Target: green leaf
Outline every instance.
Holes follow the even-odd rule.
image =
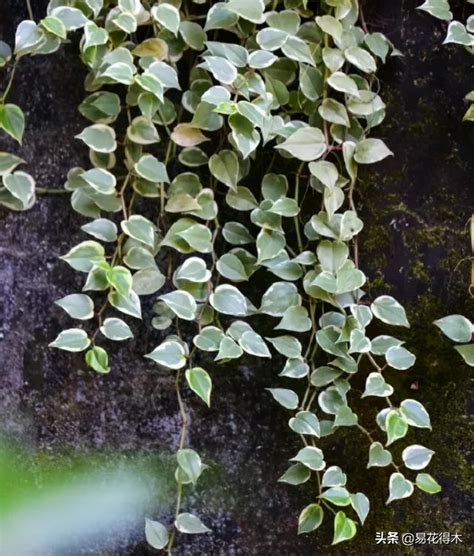
[[[192,295],[188,292],[183,290],[177,290],[166,294],[161,295],[158,299],[164,301],[167,306],[175,315],[184,320],[194,320],[197,308],[196,302]]]
[[[200,350],[210,352],[214,351],[218,351],[221,342],[224,337],[222,330],[214,326],[208,326],[203,328],[200,333],[193,338],[193,342]]]
[[[25,126],[25,118],[22,110],[17,106],[13,104],[0,104],[0,129],[2,129],[18,142],[21,144]]]
[[[284,43],[281,48],[283,53],[289,58],[296,61],[306,63],[310,65],[315,65],[312,54],[311,50],[307,42],[300,38],[296,36],[288,36],[287,40]]]
[[[51,12],[51,15],[58,18],[63,22],[65,26],[67,31],[72,31],[80,28],[84,26],[88,21],[80,9],[63,6],[54,8]]]
[[[179,369],[185,366],[186,362],[186,353],[182,344],[175,340],[165,340],[150,353],[144,356],[151,359],[162,366],[171,369]]]
[[[364,40],[369,49],[385,63],[386,58],[391,46],[387,38],[381,33],[376,32],[366,34]]]
[[[426,473],[418,473],[416,479],[416,483],[417,487],[426,492],[430,494],[435,494],[441,492],[442,488],[432,476]]]
[[[72,352],[79,352],[85,350],[91,343],[86,332],[83,329],[73,328],[62,331],[53,342],[48,346]]]
[[[403,450],[402,454],[402,458],[406,467],[410,469],[419,470],[424,469],[429,463],[431,459],[435,452],[420,445],[415,444],[407,447]]]
[[[347,127],[350,127],[350,122],[348,114],[346,109],[344,105],[334,100],[334,99],[327,98],[323,100],[323,101],[318,110],[321,117],[325,120],[329,122]]]
[[[45,43],[45,36],[37,26],[36,23],[30,20],[23,20],[17,27],[15,35],[15,53],[18,58],[26,54],[35,52],[37,50]]]
[[[217,81],[226,84],[232,84],[237,77],[238,73],[234,65],[233,65],[226,59],[222,57],[218,56],[204,56],[204,62],[198,67],[202,67],[209,70]]]
[[[233,114],[228,118],[228,122],[232,130],[232,137],[243,158],[246,159],[257,147],[260,141],[260,135],[255,129],[253,123],[245,117],[240,114]]]
[[[356,535],[357,531],[357,527],[355,522],[351,519],[347,517],[343,511],[339,511],[335,516],[334,523],[334,535],[332,545],[338,544],[338,543],[352,539]]]
[[[319,504],[314,503],[305,507],[300,514],[298,520],[298,534],[308,533],[318,528],[321,524],[323,520],[324,516],[323,510]]]
[[[24,163],[25,161],[16,155],[5,152],[0,152],[0,176],[5,176],[3,175],[9,174],[19,165]]]
[[[149,181],[156,183],[163,183],[161,182],[169,183],[169,178],[164,164],[160,162],[153,156],[148,154],[142,156],[139,161],[135,165],[135,172],[141,177]]]
[[[334,17],[330,15],[325,15],[316,17],[316,22],[323,32],[329,35],[337,40],[341,39],[343,31],[342,24]]]
[[[219,351],[214,361],[219,361],[225,359],[236,359],[242,356],[243,351],[239,344],[237,343],[231,338],[224,336],[219,345]]]
[[[240,17],[248,21],[255,23],[262,23],[264,19],[265,4],[263,0],[228,0],[230,1],[225,5],[228,10],[236,14]]]
[[[115,131],[113,128],[103,124],[95,124],[85,128],[76,138],[80,139],[91,149],[97,152],[104,153],[111,153],[115,151],[117,147]]]
[[[128,339],[133,338],[133,334],[129,326],[122,319],[116,318],[106,318],[100,328],[100,330],[104,336],[111,340],[118,341],[122,341]]]
[[[474,343],[470,343],[472,344],[468,344],[457,346],[455,346],[456,351],[462,356],[464,360],[469,366],[474,367]]]
[[[224,150],[214,154],[213,154],[209,160],[209,170],[214,177],[235,191],[239,180],[239,160],[234,151]]]
[[[108,355],[106,351],[102,348],[98,346],[95,346],[86,352],[85,356],[85,360],[88,366],[97,372],[103,374],[109,373],[111,369],[108,365]]]
[[[283,150],[287,152],[296,158],[303,161],[312,161],[318,159],[325,153],[327,148],[324,136],[322,132],[319,128],[309,127],[304,127],[299,129],[283,142],[275,146],[275,148]]]
[[[191,48],[199,51],[204,49],[206,38],[206,34],[202,28],[198,23],[191,21],[183,21],[180,23],[179,30],[181,35],[185,43]]]
[[[253,237],[250,233],[247,227],[240,223],[236,222],[226,222],[222,230],[222,234],[225,240],[229,243],[233,245],[245,245],[249,243],[253,243],[255,241]]]
[[[236,287],[226,284],[217,286],[215,290],[210,297],[210,303],[219,313],[236,316],[245,316],[247,313],[247,303],[245,298],[241,292]]]
[[[292,357],[287,360],[285,365],[283,369],[278,375],[281,376],[298,379],[299,378],[303,378],[307,376],[309,371],[309,366],[300,355],[296,357]]]
[[[413,483],[405,478],[402,474],[397,472],[392,474],[390,478],[389,485],[389,496],[386,502],[387,505],[393,501],[398,499],[402,499],[410,497],[414,490]]]
[[[166,281],[165,277],[156,266],[141,269],[133,275],[133,280],[132,287],[134,292],[138,295],[150,295],[159,291]]]
[[[199,518],[189,513],[182,513],[177,516],[175,522],[175,526],[178,531],[182,533],[191,534],[198,534],[203,533],[210,532],[210,529],[203,524]]]
[[[55,302],[59,306],[62,308],[73,318],[81,320],[87,320],[93,317],[94,311],[94,305],[92,299],[88,296],[84,294],[71,294]]]
[[[373,396],[384,397],[390,396],[393,394],[394,390],[392,386],[386,383],[384,378],[382,374],[378,372],[373,372],[368,375],[366,381],[365,390],[361,397]]]
[[[78,271],[85,272],[89,272],[95,264],[98,264],[105,261],[105,252],[102,245],[94,241],[85,241],[71,249],[68,253],[60,258],[65,261],[73,268]]]
[[[384,295],[377,298],[371,305],[371,309],[374,315],[383,322],[388,323],[386,324],[408,327],[410,326],[408,322],[404,308],[393,298],[390,296]]]
[[[345,487],[332,487],[324,491],[319,497],[335,505],[340,506],[348,506],[351,502],[349,493]]]
[[[315,414],[308,411],[300,411],[294,417],[289,420],[289,425],[291,429],[295,432],[299,434],[308,435],[314,436],[320,438],[320,424],[318,419]]]
[[[342,371],[331,367],[324,366],[318,368],[312,372],[311,377],[311,384],[316,387],[320,387],[325,386],[331,383],[335,379],[341,375]]]
[[[285,311],[279,324],[275,328],[276,331],[282,329],[297,332],[305,332],[310,330],[312,326],[311,318],[309,318],[307,309],[302,306],[295,306],[289,308]]]
[[[169,535],[166,527],[159,522],[151,520],[147,518],[145,520],[145,536],[147,541],[149,545],[156,549],[160,550],[166,547],[168,543],[169,539]]]
[[[152,17],[166,29],[170,31],[175,35],[177,35],[180,25],[180,15],[179,11],[176,7],[172,5],[167,3],[163,3],[153,7],[151,10]]]
[[[337,91],[345,93],[354,96],[358,97],[359,95],[358,87],[355,81],[350,77],[342,72],[338,71],[331,74],[327,81],[330,86]]]
[[[404,437],[408,431],[408,424],[403,415],[401,415],[397,410],[391,410],[388,414],[386,418],[387,438],[387,446],[391,444],[397,440]]]
[[[344,405],[337,409],[336,415],[334,423],[335,426],[353,426],[357,425],[358,421],[358,416],[353,412],[351,408],[346,405]]]
[[[378,162],[393,154],[386,146],[384,142],[379,139],[369,138],[371,139],[365,139],[356,144],[354,155],[354,160],[360,164],[370,164]]]
[[[123,220],[121,223],[121,227],[124,233],[130,237],[152,248],[154,247],[155,237],[155,229],[153,223],[141,215],[131,215],[128,220]]]
[[[271,358],[271,354],[269,350],[262,337],[258,334],[252,330],[247,330],[249,331],[244,332],[238,341],[239,344],[245,352],[251,355],[259,357],[267,358]]]
[[[186,370],[186,377],[189,387],[210,407],[210,399],[212,387],[212,381],[208,373],[203,369],[199,367],[193,367],[193,368]]]
[[[297,409],[299,402],[298,395],[293,391],[289,389],[279,388],[266,388],[271,393],[273,397],[279,404],[288,409]]]
[[[230,253],[226,253],[217,261],[216,266],[219,273],[226,278],[234,282],[238,282],[247,281],[249,277],[246,269],[244,265],[239,258],[235,255]]]
[[[344,55],[347,61],[362,71],[366,73],[371,73],[375,72],[377,68],[376,63],[374,59],[371,54],[362,48],[357,46],[351,46],[344,51]]]
[[[450,10],[450,6],[448,0],[426,0],[422,5],[417,7],[417,9],[423,10],[435,17],[442,20],[449,21],[452,19],[453,15]]]
[[[379,442],[374,442],[370,445],[369,454],[369,460],[367,468],[374,467],[384,467],[388,465],[392,462],[392,457],[391,453],[387,450],[383,448],[383,445]]]
[[[258,262],[261,263],[264,261],[270,260],[281,254],[285,247],[286,243],[285,235],[280,232],[272,230],[262,229],[257,236],[257,244]]]
[[[368,498],[362,493],[359,492],[355,494],[350,494],[350,498],[351,504],[357,514],[362,525],[363,525],[367,516],[369,512],[370,506],[370,502]]]
[[[307,446],[299,450],[298,454],[290,460],[293,461],[299,462],[307,467],[312,470],[318,471],[322,471],[325,467],[325,463],[323,453],[320,449],[312,446]]]
[[[468,33],[465,26],[461,23],[457,21],[454,21],[449,24],[448,29],[447,35],[442,44],[447,44],[451,43],[464,45],[469,47],[474,45],[474,38],[472,34]]]
[[[108,283],[123,297],[128,297],[131,291],[132,287],[132,276],[130,271],[125,267],[119,265],[112,267],[106,271],[106,275]]]
[[[185,280],[196,283],[202,283],[207,282],[212,278],[212,273],[207,269],[205,261],[198,257],[190,257],[184,261],[182,265],[178,267],[175,273],[174,278],[175,281]]]
[[[300,304],[301,300],[296,287],[294,284],[286,282],[274,282],[266,291],[262,297],[260,309],[260,312],[276,317],[283,316],[286,310],[291,307]]]
[[[412,426],[420,428],[426,428],[431,429],[431,426],[429,414],[421,403],[415,400],[407,399],[402,401],[400,407],[400,411],[404,418],[407,423]]]
[[[434,324],[439,327],[444,334],[453,341],[461,343],[465,343],[471,340],[473,333],[473,327],[470,321],[462,315],[451,315],[434,321]]]
[[[172,141],[179,146],[184,147],[191,147],[196,146],[210,139],[204,135],[201,130],[188,123],[181,123],[176,125],[172,132],[171,137]]]
[[[180,467],[195,486],[203,470],[203,467],[201,459],[198,453],[191,449],[179,449],[177,453],[177,460]]]
[[[108,242],[112,242],[116,241],[117,237],[117,227],[114,222],[104,218],[100,218],[82,226],[81,225],[81,230],[98,239]]]
[[[300,356],[302,351],[302,345],[295,337],[286,335],[273,338],[266,338],[279,353],[289,358],[296,358]]]
[[[4,41],[0,41],[0,68],[5,66],[11,59],[12,55],[12,51],[10,46],[5,42]]]
[[[324,473],[321,485],[323,487],[338,487],[346,485],[347,477],[338,466],[331,466]]]
[[[208,253],[212,252],[212,234],[208,227],[201,224],[194,224],[179,232],[175,235],[185,240],[192,249],[202,253]]]
[[[411,367],[415,363],[416,357],[410,352],[402,346],[395,346],[389,348],[386,353],[385,356],[387,363],[392,367],[399,370],[405,370]]]
[[[133,317],[141,319],[141,307],[140,300],[137,294],[132,290],[127,297],[120,294],[116,291],[111,291],[108,296],[108,300],[111,305],[116,308],[120,311]]]
[[[385,335],[381,335],[371,340],[372,345],[371,352],[376,355],[383,355],[392,347],[401,345],[403,342],[391,336]]]
[[[278,482],[282,482],[293,485],[298,485],[308,481],[311,475],[311,471],[305,466],[300,463],[297,463],[290,466],[286,472],[278,479]]]
[[[27,207],[34,196],[35,190],[35,180],[28,174],[21,171],[17,171],[12,174],[3,175],[3,183],[5,187],[15,198],[20,200],[24,208]]]
[[[256,40],[258,44],[261,48],[265,50],[272,51],[280,49],[285,43],[288,37],[288,33],[279,29],[273,28],[264,28],[257,33]]]

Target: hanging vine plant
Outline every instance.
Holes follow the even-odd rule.
[[[421,445],[401,445],[410,427],[431,429],[430,417],[421,403],[414,399],[400,400],[390,382],[393,374],[409,370],[416,358],[391,331],[409,325],[403,306],[387,294],[370,300],[364,290],[367,279],[359,265],[358,235],[364,229],[355,204],[359,167],[374,164],[393,154],[382,139],[372,135],[385,116],[385,105],[378,91],[377,68],[397,52],[384,34],[368,32],[357,0],[328,0],[318,3],[301,0],[230,0],[226,2],[151,2],[135,0],[51,0],[45,19],[22,21],[17,30],[14,49],[0,42],[0,63],[9,69],[10,77],[0,101],[0,126],[19,142],[25,125],[21,108],[7,102],[15,71],[23,56],[53,53],[74,32],[80,33],[79,54],[88,72],[84,83],[85,97],[78,109],[89,122],[76,139],[89,150],[90,168],[71,168],[65,186],[73,209],[85,218],[84,239],[61,258],[84,277],[83,289],[56,301],[78,324],[60,332],[50,347],[84,353],[87,366],[101,374],[111,370],[103,338],[119,342],[133,339],[127,318],[142,319],[142,298],[153,298],[153,317],[146,322],[164,337],[147,358],[173,378],[182,420],[176,470],[177,496],[174,523],[147,519],[145,533],[150,546],[172,553],[176,533],[195,534],[211,531],[197,516],[186,511],[185,489],[195,485],[206,467],[197,451],[187,445],[187,416],[181,393],[184,382],[209,406],[212,398],[212,378],[206,367],[213,361],[224,365],[246,355],[283,361],[268,394],[289,412],[289,426],[303,443],[279,481],[293,485],[316,484],[298,518],[299,533],[311,533],[330,517],[334,530],[333,544],[352,539],[370,511],[368,495],[352,491],[353,480],[320,448],[320,439],[349,426],[355,443],[366,437],[369,474],[387,467],[387,504],[411,496],[415,487],[432,495],[442,488],[425,470],[435,452]],[[24,161],[10,153],[0,153],[1,203],[17,211],[31,207],[35,199],[34,180],[18,168]],[[361,420],[363,406],[373,411],[372,420]],[[371,333],[373,320],[384,334]]]

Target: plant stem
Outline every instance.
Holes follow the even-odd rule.
[[[184,404],[181,396],[180,385],[181,372],[179,369],[176,374],[175,386],[182,424],[181,433],[180,432],[179,450],[183,449],[185,442],[187,422],[187,418]],[[175,520],[180,513],[180,509],[182,497],[182,483],[178,475],[177,482],[177,497],[175,515]],[[175,538],[175,529],[173,529],[170,536],[167,548],[168,555],[172,555],[172,550]]]
[[[37,188],[39,187],[35,188],[35,192],[40,195],[46,195],[53,194],[51,195],[60,194],[65,194],[70,193],[70,192],[62,188]]]
[[[4,92],[0,98],[0,104],[4,103],[9,93],[12,86],[17,66],[18,59],[15,59],[12,68],[7,86]]]
[[[294,222],[297,239],[297,242],[300,253],[304,250],[301,233],[300,228],[298,215],[294,215]],[[296,174],[295,183],[295,201],[298,206],[299,204],[299,194],[300,176],[305,164],[303,161],[300,165]]]
[[[26,4],[28,13],[30,20],[34,21],[34,17],[31,4],[31,0],[26,0]]]

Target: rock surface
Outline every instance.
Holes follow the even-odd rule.
[[[411,434],[410,439],[436,450],[431,470],[444,486],[443,494],[431,497],[417,493],[411,499],[385,507],[387,471],[364,473],[367,450],[364,437],[343,466],[351,478],[350,488],[368,493],[376,502],[365,526],[352,544],[330,548],[331,528],[326,526],[318,535],[296,536],[296,517],[303,506],[313,501],[306,488],[289,487],[276,482],[300,444],[286,428],[287,413],[271,402],[264,388],[271,385],[278,369],[251,363],[218,369],[213,372],[215,404],[207,411],[195,396],[186,397],[191,419],[189,441],[214,467],[211,477],[186,501],[213,529],[212,535],[179,538],[176,555],[240,555],[265,556],[277,552],[284,556],[323,554],[381,554],[374,540],[376,531],[464,533],[464,546],[449,546],[449,553],[463,554],[468,542],[469,478],[466,460],[471,444],[468,435],[466,410],[468,369],[430,323],[441,316],[459,311],[472,318],[474,305],[467,293],[470,264],[461,261],[470,255],[465,225],[474,209],[472,189],[474,125],[462,124],[463,97],[472,87],[471,71],[472,59],[462,48],[441,46],[445,25],[413,9],[419,2],[377,0],[365,11],[369,29],[384,31],[405,56],[391,59],[381,74],[381,92],[388,105],[386,122],[379,132],[396,156],[363,174],[358,203],[366,226],[362,234],[361,265],[372,279],[371,295],[390,292],[406,304],[413,326],[405,340],[419,358],[415,369],[395,379],[401,396],[418,398],[432,414],[433,433]],[[113,373],[102,378],[86,371],[81,356],[49,351],[47,345],[62,327],[70,326],[67,318],[53,301],[79,288],[78,276],[57,258],[84,237],[78,230],[85,220],[71,211],[67,195],[43,195],[30,212],[12,213],[0,207],[0,369],[0,412],[3,430],[39,452],[111,450],[122,454],[168,452],[177,448],[179,417],[172,379],[141,357],[159,343],[159,333],[141,325],[133,328],[140,340],[114,350]],[[41,188],[60,188],[70,167],[87,163],[84,151],[73,138],[85,125],[76,108],[82,99],[83,70],[72,43],[54,55],[23,60],[19,69],[12,98],[25,109],[28,124],[21,152]],[[122,537],[119,547],[107,548],[106,542],[80,552],[86,554],[143,555],[156,553],[145,545],[140,528]],[[13,29],[27,14],[22,0],[2,0],[0,37],[12,43]],[[342,435],[338,444],[327,450],[327,458],[338,459],[338,452],[354,441]],[[411,549],[399,547],[401,553],[436,554],[435,547],[419,545]],[[45,1],[34,2],[35,16],[43,16]],[[1,137],[0,150],[12,147]]]

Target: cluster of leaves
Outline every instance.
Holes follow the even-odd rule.
[[[461,315],[449,315],[434,322],[446,336],[453,341],[461,345],[454,346],[456,350],[460,354],[466,363],[470,366],[474,367],[474,343],[471,341],[474,333],[474,324],[465,317]]]
[[[26,161],[9,152],[0,152],[0,204],[14,210],[27,210],[35,203],[35,181],[30,174],[15,169]],[[9,82],[0,97],[0,129],[7,133],[13,139],[21,145],[25,127],[25,119],[24,114],[20,107],[15,104],[6,102],[12,85],[16,66],[21,57],[31,52],[26,48],[22,48],[21,41],[17,35],[16,47],[14,54],[15,60],[11,70]],[[12,50],[8,44],[0,40],[0,69],[8,65],[12,59]]]
[[[441,20],[450,22],[448,28],[446,37],[443,44],[456,44],[464,46],[470,53],[474,53],[474,14],[468,16],[465,24],[459,21],[453,20],[453,15],[448,0],[426,0],[418,9],[423,10],[435,17]],[[474,121],[474,90],[466,94],[465,98],[470,104],[463,118],[464,121]],[[474,4],[474,0],[466,0],[466,4]]]
[[[442,44],[454,43],[464,46],[469,53],[474,53],[474,14],[468,17],[465,25],[458,21],[453,21],[453,17],[448,0],[427,0],[418,8],[439,19],[450,22],[446,38]],[[434,322],[447,337],[455,342],[463,344],[455,347],[468,365],[474,366],[474,344],[472,340],[474,328],[471,322],[465,317],[461,315],[450,315]],[[471,103],[463,117],[463,121],[474,121],[474,91],[470,91],[464,98]],[[471,219],[470,229],[472,253],[474,258],[474,215]],[[471,296],[474,286],[474,259],[472,265],[472,276],[470,290]],[[474,4],[474,0],[465,0],[469,4]]]
[[[16,37],[15,54],[53,52],[73,31],[81,31],[80,56],[88,71],[84,84],[87,95],[78,110],[91,123],[76,137],[88,147],[91,168],[72,168],[65,186],[70,191],[72,208],[90,221],[81,227],[88,237],[61,258],[85,276],[83,292],[68,295],[56,303],[85,326],[64,329],[50,346],[72,352],[85,352],[86,364],[99,373],[109,373],[109,356],[100,339],[123,341],[134,337],[125,317],[142,318],[142,297],[155,296],[151,326],[167,336],[147,357],[174,376],[183,425],[176,459],[177,505],[173,529],[158,521],[146,520],[146,537],[151,546],[171,552],[176,531],[191,534],[209,531],[198,517],[180,510],[184,485],[195,485],[206,466],[197,452],[186,446],[186,413],[180,391],[183,370],[188,386],[209,406],[213,379],[204,367],[248,356],[281,360],[280,384],[269,388],[269,395],[292,414],[288,424],[304,443],[279,481],[297,485],[314,480],[319,490],[299,516],[299,533],[308,533],[322,525],[325,509],[334,514],[334,544],[354,538],[358,527],[346,508],[351,506],[362,525],[371,506],[366,494],[348,491],[346,474],[336,465],[327,466],[319,440],[349,426],[368,439],[368,467],[391,467],[387,503],[410,496],[416,487],[431,494],[441,488],[424,470],[434,453],[420,444],[405,446],[397,464],[391,451],[411,428],[432,428],[423,404],[411,399],[393,402],[389,374],[407,371],[415,362],[415,356],[392,334],[370,334],[371,327],[409,326],[403,307],[389,295],[368,300],[363,289],[367,279],[358,266],[358,235],[364,226],[353,203],[359,165],[374,164],[392,154],[382,140],[368,136],[385,118],[385,105],[377,91],[376,70],[394,50],[388,38],[359,26],[359,3],[355,0],[327,0],[312,9],[306,0],[232,0],[216,3],[171,1],[158,3],[135,0],[51,0],[45,20],[21,22]],[[367,397],[375,411],[367,430],[357,413]],[[413,481],[404,475],[416,471]]]

